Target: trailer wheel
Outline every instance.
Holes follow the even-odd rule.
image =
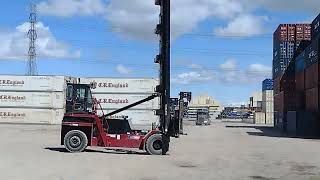
[[[67,133],[64,138],[64,143],[65,147],[68,151],[73,153],[82,152],[84,151],[88,144],[88,140],[86,134],[83,132],[79,130],[72,130]]]
[[[162,155],[162,150],[163,146],[162,143],[163,143],[161,134],[156,134],[152,135],[147,139],[146,144],[146,149],[147,153],[149,153],[151,155]]]

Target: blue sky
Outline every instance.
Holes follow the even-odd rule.
[[[178,95],[178,91],[192,91],[195,95],[207,92],[217,100],[224,104],[246,102],[253,91],[261,91],[261,82],[264,78],[271,77],[272,55],[272,33],[280,23],[290,23],[309,22],[316,16],[320,2],[316,0],[308,0],[302,6],[300,0],[284,0],[280,2],[273,0],[187,0],[173,0],[172,5],[172,96]],[[158,51],[157,37],[152,33],[157,21],[159,11],[153,4],[153,0],[148,1],[142,0],[38,0],[38,29],[37,52],[39,56],[37,60],[39,75],[63,75],[87,77],[158,77],[157,65],[152,62]],[[13,0],[5,2],[0,8],[2,15],[0,22],[0,39],[2,43],[0,47],[0,74],[16,74],[23,75],[26,70],[26,59],[28,40],[26,34],[28,27],[28,0]]]

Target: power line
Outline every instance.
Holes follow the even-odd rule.
[[[269,39],[273,37],[273,34],[271,33],[264,33],[251,36],[249,36],[245,34],[222,35],[217,34],[213,33],[185,33],[185,29],[176,29],[172,32],[177,33],[181,33],[183,37],[184,36],[195,36],[209,38],[207,37],[223,38],[242,39],[244,38],[249,39]],[[97,31],[100,30],[103,32],[111,32],[122,33],[125,31],[119,30],[122,28],[119,26],[109,25],[104,28],[105,29],[97,28],[97,26],[83,25],[77,24],[77,30],[83,30],[99,32]],[[58,22],[60,21],[56,21],[55,24],[58,23],[60,23],[59,26],[60,27],[65,27],[66,30],[71,30],[73,31],[74,26],[73,26],[66,24]]]
[[[37,11],[36,4],[32,3],[30,5],[30,17],[29,15],[30,28],[28,32],[29,42],[28,58],[27,67],[27,73],[25,73],[29,76],[33,76],[38,75],[36,61],[36,45],[35,47],[37,36],[36,28],[37,18]]]

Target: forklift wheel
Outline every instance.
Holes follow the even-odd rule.
[[[75,153],[84,151],[88,144],[88,140],[86,134],[81,131],[77,130],[72,130],[67,133],[64,138],[64,144],[66,148],[69,152]]]
[[[162,155],[162,138],[161,134],[155,134],[151,136],[147,139],[146,144],[146,151],[151,155]]]

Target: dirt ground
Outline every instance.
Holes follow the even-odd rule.
[[[198,127],[191,125],[185,126],[185,132],[189,134],[178,139],[172,139],[170,153],[165,156],[150,156],[140,152],[113,151],[100,148],[90,148],[86,152],[74,154],[68,153],[59,145],[60,135],[58,126],[10,125],[0,125],[0,180],[93,180],[98,179],[109,180],[181,180],[276,180],[320,180],[320,140],[288,138],[278,133],[269,127],[256,127],[252,125],[230,122],[216,122],[209,126]]]

